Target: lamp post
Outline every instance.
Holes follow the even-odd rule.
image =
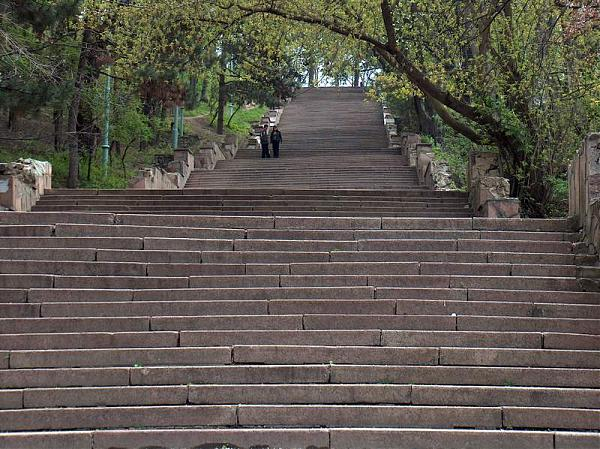
[[[177,150],[179,143],[179,106],[175,105],[174,108],[174,113],[172,131],[172,144],[173,150]]]
[[[103,130],[102,151],[103,149],[102,158],[102,164],[105,176],[107,175],[109,158],[110,144],[109,142],[110,138],[110,117],[111,103],[110,105],[112,86],[112,77],[110,74],[110,67],[108,68],[104,88],[104,125]]]
[[[184,107],[181,107],[179,113],[179,136],[182,137],[184,136]]]

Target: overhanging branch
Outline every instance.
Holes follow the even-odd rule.
[[[306,14],[298,14],[282,9],[274,4],[267,6],[252,6],[236,5],[232,3],[221,7],[228,10],[236,8],[243,12],[250,14],[269,14],[293,21],[322,27],[340,35],[357,39],[370,45],[377,56],[399,72],[405,74],[411,83],[427,96],[437,101],[442,105],[454,111],[463,117],[487,129],[490,138],[501,146],[517,146],[515,139],[504,132],[502,124],[493,116],[480,111],[446,91],[431,81],[424,72],[417,68],[403,53],[397,46],[396,39],[390,7],[389,0],[382,0],[382,13],[387,36],[389,42],[384,43],[375,37],[363,31],[349,29],[335,19],[329,20],[323,17]],[[469,133],[467,129],[463,130],[481,142],[481,136],[476,137],[475,133]]]
[[[464,136],[474,143],[480,145],[485,143],[483,138],[473,129],[463,122],[458,120],[452,116],[445,106],[435,99],[429,97],[434,110],[441,119],[455,131]]]

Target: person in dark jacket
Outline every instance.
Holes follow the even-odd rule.
[[[264,158],[270,158],[269,145],[270,135],[269,137],[268,125],[265,124],[260,134],[260,141],[262,149],[262,153],[261,157]]]
[[[273,148],[273,152],[274,158],[279,158],[279,155],[280,145],[282,142],[282,135],[277,126],[275,126],[273,131],[271,134],[270,140]]]

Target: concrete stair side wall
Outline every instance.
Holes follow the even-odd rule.
[[[5,164],[0,164],[0,208],[15,211],[30,211],[44,193],[52,188],[52,168],[51,163],[27,159],[11,163]]]
[[[600,133],[592,133],[585,139],[580,150],[574,158],[569,168],[569,215],[574,218],[579,227],[584,231],[586,239],[594,246],[596,250],[600,250]]]

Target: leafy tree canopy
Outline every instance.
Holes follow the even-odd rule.
[[[209,92],[221,111],[226,101],[272,103],[287,96],[300,81],[317,83],[320,76],[332,83],[376,79],[377,95],[394,100],[420,99],[444,123],[444,127],[467,138],[474,145],[498,150],[514,194],[520,196],[529,214],[546,215],[545,204],[552,195],[551,177],[564,177],[567,163],[585,134],[600,127],[600,0],[146,0],[12,0],[0,7],[0,86],[15,92],[14,99],[23,99],[25,91],[40,104],[49,104],[69,91],[76,101],[78,91],[95,82],[107,67],[130,96],[139,91],[145,114],[163,113],[169,105],[186,103],[200,90]],[[39,87],[50,78],[61,90],[61,96]],[[78,101],[69,102],[71,111],[78,110]],[[76,122],[71,113],[70,128]]]
[[[600,43],[599,1],[565,2],[557,0],[415,0],[407,2],[388,0],[355,0],[339,1],[309,0],[212,0],[209,4],[226,12],[233,23],[254,16],[295,24],[307,33],[328,33],[342,42],[352,41],[365,46],[379,59],[385,72],[384,95],[418,95],[427,99],[447,125],[476,144],[494,146],[500,153],[506,174],[511,178],[513,193],[521,197],[531,214],[544,215],[544,203],[551,193],[545,179],[548,173],[564,172],[568,161],[583,135],[599,125],[600,69],[598,54]]]

